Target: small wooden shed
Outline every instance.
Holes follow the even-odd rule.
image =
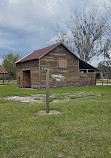
[[[0,65],[0,74],[2,74],[3,78],[3,86],[4,84],[4,74],[7,74],[8,73],[3,66]]]
[[[53,45],[52,45],[42,49],[33,51],[29,54],[16,62],[16,67],[17,81],[18,87],[42,89],[45,88],[46,82],[46,72],[45,68],[47,67],[47,61],[50,65],[50,87],[54,88],[55,87],[64,87],[83,86],[90,86],[95,85],[96,75],[96,71],[97,69],[89,64],[81,60],[63,44],[62,43],[58,43]]]

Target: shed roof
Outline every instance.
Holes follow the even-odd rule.
[[[3,66],[0,65],[0,74],[3,74],[8,73]]]
[[[74,57],[77,57],[79,59],[76,55],[67,48],[64,44],[60,43],[55,43],[57,44],[54,44],[50,46],[43,48],[39,50],[36,50],[32,52],[26,56],[16,62],[17,63],[21,63],[27,61],[34,60],[35,59],[39,59],[48,53],[55,48],[60,45],[62,45],[67,49],[74,55],[76,56]]]
[[[55,44],[54,44],[50,46],[43,48],[39,50],[36,50],[32,52],[26,56],[16,62],[17,63],[19,63],[31,60],[38,59],[39,59],[46,54],[55,48],[59,45],[61,44],[59,43]]]
[[[79,69],[93,69],[98,70],[96,68],[91,65],[80,59],[79,60]]]

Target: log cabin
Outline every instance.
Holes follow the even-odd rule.
[[[50,79],[49,77],[50,83],[50,88],[63,87],[85,86],[91,86],[95,85],[96,81],[96,68],[85,62],[80,59],[63,44],[61,43],[57,43],[42,49],[34,51],[29,54],[16,62],[16,70],[17,80],[17,84],[19,88],[25,88],[44,89],[46,86],[46,73],[47,63],[51,64],[50,65]]]

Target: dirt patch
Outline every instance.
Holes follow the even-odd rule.
[[[75,92],[73,93],[57,93],[50,95],[49,100],[49,102],[55,103],[60,102],[64,102],[77,99],[81,99],[95,96],[99,96],[98,97],[102,95],[100,94],[89,93],[81,92]],[[46,100],[46,95],[44,94],[33,94],[33,95],[25,97],[15,96],[11,96],[0,98],[2,99],[9,100],[20,101],[18,102],[29,103],[33,104],[38,103],[44,103]]]
[[[40,115],[51,115],[58,114],[61,113],[55,110],[48,111],[50,112],[48,113],[47,114],[45,110],[40,110],[42,111],[38,111],[37,114]]]
[[[39,96],[41,95],[34,95],[36,96],[33,95],[31,96],[25,97],[13,96],[5,97],[1,99],[9,100],[20,101],[18,102],[29,103],[33,104],[36,103],[43,103],[45,99],[42,99],[46,97],[43,95],[40,100]]]

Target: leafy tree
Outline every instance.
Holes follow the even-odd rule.
[[[98,64],[98,68],[97,69],[101,72],[103,73],[104,78],[107,78],[107,75],[110,80],[111,78],[111,60],[106,60],[108,61],[102,61]]]
[[[69,20],[65,23],[64,22],[64,27],[61,28],[58,24],[58,27],[56,32],[56,36],[52,39],[52,42],[54,38],[54,42],[62,42],[69,47],[72,51],[76,51],[81,59],[87,62],[91,61],[91,59],[95,56],[103,55],[108,58],[109,58],[109,50],[111,47],[111,40],[109,39],[108,32],[108,24],[107,20],[103,17],[99,15],[96,9],[94,9],[87,11],[83,10],[81,13],[81,11],[74,13],[76,12],[73,12]]]
[[[11,53],[8,54],[3,57],[3,61],[2,64],[4,68],[8,71],[8,75],[7,73],[6,78],[7,79],[11,80],[16,79],[16,67],[15,62],[20,59],[20,57],[17,53],[17,55],[15,55]]]

